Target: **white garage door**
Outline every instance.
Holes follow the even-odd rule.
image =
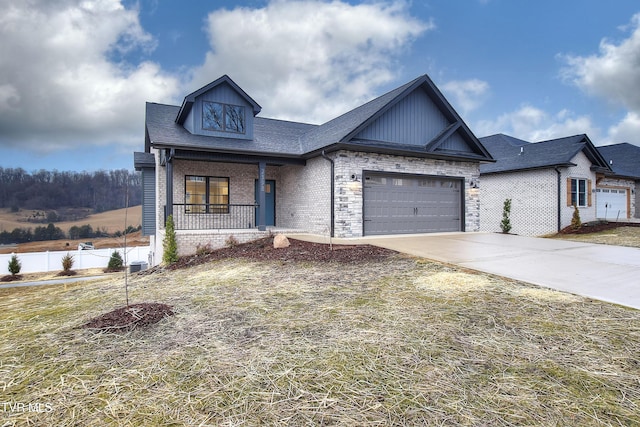
[[[623,219],[627,219],[627,189],[597,188],[596,191],[596,214],[597,218],[610,220]]]
[[[369,172],[364,174],[364,235],[371,235],[419,233],[436,232],[462,231],[462,212],[463,206],[462,197],[463,179],[439,177],[393,174],[375,173]]]

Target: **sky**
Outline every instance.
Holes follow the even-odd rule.
[[[180,105],[186,95],[226,74],[263,107],[259,116],[320,124],[417,77],[427,73],[478,138],[502,132],[530,142],[586,133],[596,146],[625,142],[640,145],[640,4],[635,0],[535,0],[332,1],[310,0],[231,1],[179,0],[0,0],[0,151],[0,167],[29,170],[92,171],[103,169],[133,169],[133,151],[144,151],[144,113],[146,101]]]

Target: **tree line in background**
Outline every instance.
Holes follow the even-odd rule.
[[[42,241],[66,239],[67,238],[75,240],[105,237],[120,237],[140,230],[141,226],[134,227],[129,225],[126,230],[113,233],[109,233],[99,228],[95,230],[90,225],[76,226],[72,226],[67,234],[53,223],[50,223],[46,226],[39,226],[34,229],[30,228],[16,228],[11,231],[4,231],[0,232],[0,244],[12,244],[25,243],[35,241]]]
[[[35,229],[27,228],[14,228],[13,231],[4,231],[0,232],[0,244],[5,244],[35,242],[50,240],[70,239],[74,240],[83,239],[88,239],[102,237],[120,237],[126,234],[134,233],[141,230],[142,226],[128,226],[126,230],[113,233],[109,233],[105,230],[99,228],[95,230],[88,224],[79,227],[74,225],[67,234],[54,224],[48,224],[50,225],[37,227]]]
[[[128,205],[133,206],[141,204],[141,174],[123,169],[106,171],[102,170],[93,172],[51,171],[41,170],[30,173],[21,168],[0,168],[0,208],[9,208],[16,212],[21,209],[34,209],[47,210],[60,209],[66,207],[87,208],[97,213],[126,207],[128,198]]]

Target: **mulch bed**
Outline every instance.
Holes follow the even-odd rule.
[[[99,331],[104,331],[121,332],[130,330],[138,327],[142,327],[152,325],[158,322],[164,318],[174,314],[170,306],[159,303],[142,303],[131,305],[114,310],[92,319],[81,327]]]
[[[570,226],[566,227],[560,231],[560,234],[586,234],[599,232],[614,229],[621,227],[640,227],[640,223],[624,223],[601,221],[596,221],[594,222],[583,223],[581,227],[577,229],[574,229]]]
[[[380,261],[398,253],[390,250],[369,245],[333,245],[333,250],[329,244],[313,243],[289,238],[290,247],[274,249],[272,236],[247,243],[215,250],[206,254],[181,257],[176,263],[171,264],[167,268],[171,270],[175,270],[194,266],[216,260],[228,258],[242,258],[260,261],[279,261],[288,262],[295,261],[310,262],[314,261],[319,262],[358,263],[364,261]]]
[[[0,278],[0,282],[7,282],[18,281],[22,280],[22,275],[5,275]]]
[[[77,272],[73,270],[69,270],[67,271],[62,271],[56,274],[56,276],[63,277],[69,277],[77,275]]]

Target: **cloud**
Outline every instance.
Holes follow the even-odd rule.
[[[119,143],[138,147],[143,137],[144,103],[148,100],[168,100],[175,97],[179,84],[175,78],[163,72],[159,65],[151,62],[129,63],[113,58],[122,58],[130,53],[139,51],[143,54],[154,49],[156,41],[141,27],[136,9],[127,9],[117,0],[40,0],[22,1],[0,0],[3,12],[0,19],[0,93],[0,144],[6,146],[18,146],[43,152],[64,148],[81,147],[85,149],[89,143],[108,144]]]
[[[628,112],[622,120],[617,124],[609,128],[607,142],[612,143],[628,142],[640,146],[640,115],[636,112]]]
[[[564,55],[560,57],[566,64],[560,73],[565,81],[575,85],[587,94],[601,98],[614,105],[619,105],[626,109],[627,113],[620,123],[611,127],[608,131],[607,139],[611,142],[621,142],[626,141],[640,145],[640,122],[638,118],[640,114],[640,93],[637,89],[640,85],[640,13],[632,17],[630,24],[622,29],[630,33],[628,37],[616,43],[607,39],[603,39],[600,44],[598,53],[586,56]]]
[[[617,44],[606,39],[601,40],[598,54],[586,56],[578,56],[566,55],[562,57],[568,65],[561,71],[564,79],[576,85],[589,94],[601,97],[611,102],[618,103],[634,111],[640,111],[640,91],[632,90],[640,86],[640,14],[633,16],[631,26],[633,30],[630,36]]]
[[[472,80],[456,81],[451,81],[442,85],[442,89],[447,95],[452,97],[457,110],[460,110],[461,113],[466,114],[476,109],[484,103],[489,91],[489,84],[484,81],[476,79],[470,79]]]
[[[327,120],[373,97],[381,87],[395,79],[400,71],[396,60],[410,48],[411,42],[425,32],[434,28],[433,22],[422,22],[409,15],[407,2],[401,1],[367,3],[354,5],[338,0],[331,1],[309,0],[296,1],[274,0],[261,9],[236,8],[232,10],[217,10],[208,15],[206,26],[212,51],[207,53],[204,63],[193,72],[192,91],[204,85],[221,75],[227,74],[250,94],[263,108],[264,116],[320,123]]]
[[[528,105],[524,105],[514,111],[500,115],[496,120],[481,120],[473,128],[477,136],[486,136],[498,133],[504,133],[525,140],[534,142],[586,133],[592,141],[598,145],[602,131],[594,124],[589,116],[576,116],[568,110],[563,110],[555,114],[551,114],[541,109]]]

